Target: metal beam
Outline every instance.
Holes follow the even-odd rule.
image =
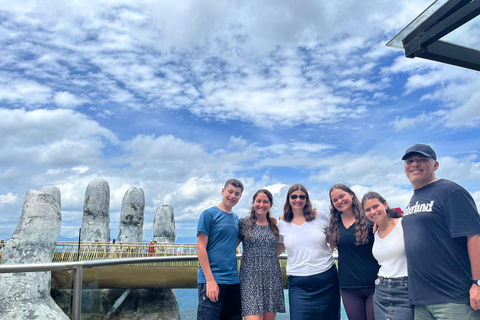
[[[81,318],[81,314],[82,292],[83,269],[83,268],[80,267],[75,269],[75,274],[73,288],[73,297],[72,316],[72,320],[80,320]]]
[[[416,30],[422,31],[414,37],[408,36],[403,40],[406,57],[412,58],[417,57],[421,57],[425,50],[427,48],[438,40],[469,21],[473,19],[480,14],[480,0],[473,0],[468,3],[440,21],[437,22],[426,30],[421,30],[420,27]],[[452,45],[461,48],[465,48],[458,45]],[[477,59],[477,64],[480,63],[480,59]],[[433,50],[427,49],[428,52]],[[441,51],[437,53],[441,55]]]
[[[439,8],[426,19],[421,23],[411,32],[407,35],[405,37],[402,41],[404,45],[411,43],[423,33],[443,19],[467,4],[472,0],[448,0],[444,5]]]
[[[463,47],[456,46],[448,43],[447,42],[437,41],[421,52],[416,57],[432,60],[466,68],[478,71],[480,71],[480,52],[475,50]]]

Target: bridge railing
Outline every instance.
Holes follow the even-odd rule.
[[[72,309],[72,320],[80,320],[81,316],[82,289],[83,275],[84,269],[91,268],[132,264],[167,263],[194,261],[198,261],[198,256],[159,256],[157,257],[128,258],[116,259],[108,259],[92,261],[84,261],[37,264],[7,265],[0,265],[0,273],[36,272],[47,271],[57,271],[74,270]]]
[[[191,256],[196,255],[196,244],[164,243],[159,243],[155,245],[141,242],[119,243],[83,242],[58,242],[56,250],[51,262],[65,262],[91,260],[111,259],[143,257],[178,256]]]

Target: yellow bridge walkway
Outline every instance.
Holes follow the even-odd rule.
[[[146,243],[121,243],[63,242],[58,242],[56,250],[52,258],[52,263],[112,259],[169,256],[191,256],[191,260],[185,261],[163,262],[151,262],[88,268],[83,270],[83,288],[197,288],[197,272],[199,264],[196,253],[196,244],[168,243],[160,243],[153,245]],[[52,271],[52,289],[63,289],[72,288],[73,280],[73,270],[66,271]],[[286,268],[286,254],[281,254],[280,262],[285,288],[287,285]],[[237,251],[237,257],[241,263],[242,246],[238,246]],[[0,262],[4,253],[0,250]],[[336,258],[336,251],[333,256]]]
[[[192,260],[186,261],[147,263],[102,267],[85,269],[83,275],[83,282],[84,288],[193,288],[197,288],[197,280],[198,260],[196,254],[196,244],[160,243],[153,246],[147,243],[111,243],[71,242],[59,242],[51,262],[68,262],[92,260],[115,259],[162,256],[191,256]],[[52,271],[52,289],[64,289],[72,287],[73,279],[73,271]],[[285,285],[286,281],[285,269],[286,260],[282,258],[281,263]],[[241,258],[242,246],[237,249],[239,261]]]

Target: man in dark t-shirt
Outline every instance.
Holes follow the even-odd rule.
[[[429,145],[417,144],[407,149],[401,160],[405,160],[405,172],[413,187],[414,193],[405,211],[402,223],[404,231],[405,247],[408,266],[408,283],[410,303],[415,306],[415,319],[476,319],[480,319],[480,294],[480,218],[473,198],[463,187],[451,181],[436,178],[435,173],[439,166],[435,152]]]

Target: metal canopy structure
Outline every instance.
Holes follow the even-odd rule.
[[[405,50],[405,56],[409,58],[413,58],[417,57],[436,61],[475,70],[480,71],[480,16],[480,0],[437,0],[390,41],[386,45],[392,47],[400,48]]]

